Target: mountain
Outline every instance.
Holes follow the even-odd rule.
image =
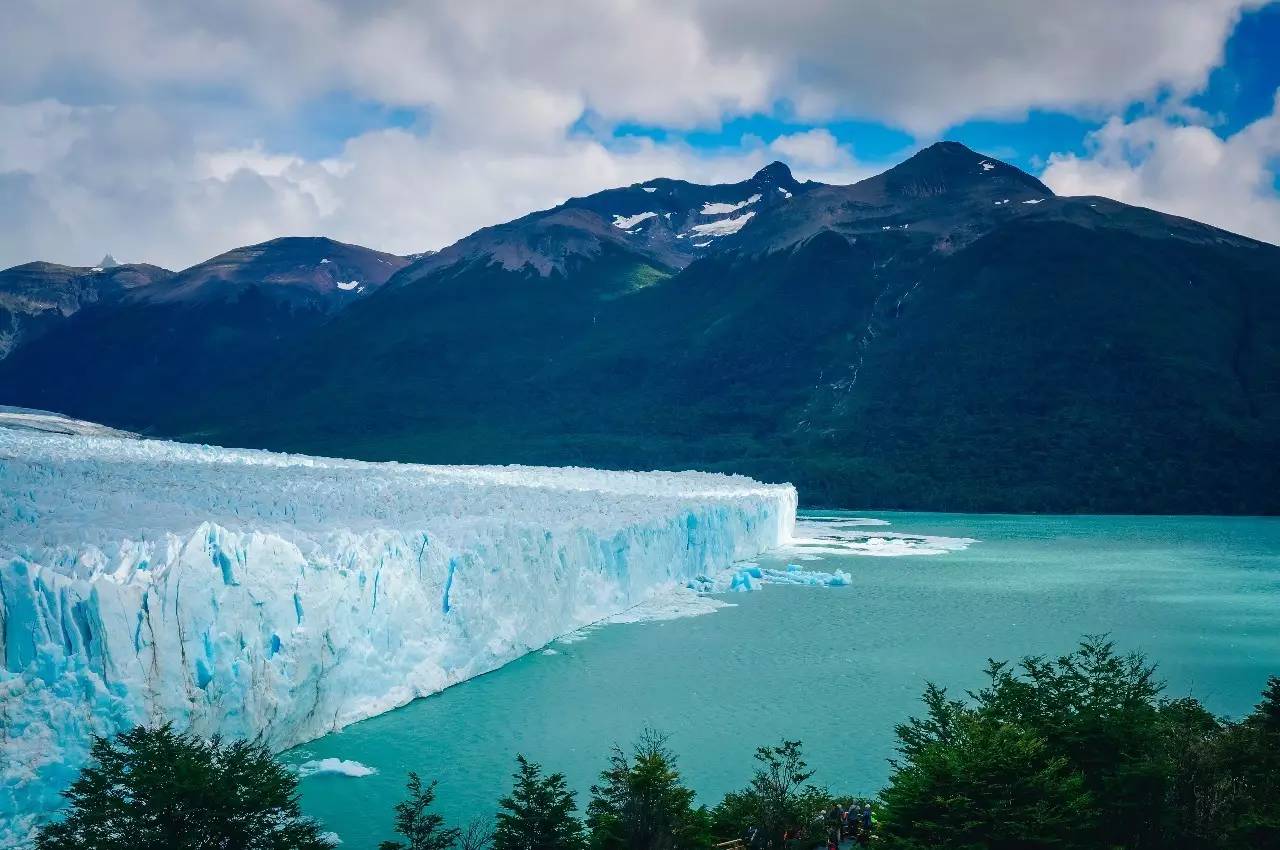
[[[797,182],[783,163],[774,162],[745,182],[707,186],[677,180],[657,179],[570,200],[554,209],[536,212],[507,223],[483,229],[449,247],[419,259],[397,277],[397,286],[409,285],[447,269],[476,269],[499,264],[503,271],[535,274],[540,277],[580,276],[583,268],[598,261],[648,269],[641,277],[669,274],[712,252],[717,244],[759,215],[767,215],[795,195],[803,195],[820,184]]]
[[[409,262],[406,258],[320,237],[284,237],[259,244],[235,249],[180,272],[165,286],[140,293],[139,302],[154,304],[182,304],[191,305],[235,302],[260,296],[297,312],[315,311],[333,312],[377,289]]]
[[[171,276],[172,272],[158,267],[142,264],[121,265],[112,261],[111,265],[104,264],[97,267],[73,267],[44,262],[32,262],[0,271],[0,358],[7,356],[14,348],[38,337],[89,304],[114,303],[130,292],[148,287]]]
[[[227,252],[176,274],[166,272],[149,283],[122,289],[111,298],[85,299],[60,322],[11,351],[0,379],[0,398],[39,401],[32,407],[60,410],[92,410],[104,420],[155,423],[168,414],[196,404],[209,387],[252,380],[265,363],[287,351],[324,320],[378,290],[408,259],[324,238],[285,237]],[[91,276],[124,277],[129,266],[120,266]],[[0,273],[23,278],[20,267]]]
[[[660,179],[602,192],[484,230],[404,266],[378,290],[284,338],[240,354],[253,372],[216,376],[176,405],[157,374],[107,399],[76,386],[40,392],[67,365],[37,344],[0,363],[0,402],[53,409],[123,427],[213,442],[382,459],[730,470],[797,484],[805,504],[941,510],[1280,513],[1280,249],[1191,221],[1094,197],[1058,197],[1031,175],[955,143],[939,143],[880,175],[846,187],[797,182],[780,162],[735,185],[705,186]]]

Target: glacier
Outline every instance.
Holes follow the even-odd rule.
[[[87,429],[0,426],[0,846],[18,845],[62,804],[59,796],[86,759],[91,736],[164,720],[208,736],[258,737],[280,751],[486,672],[576,630],[788,541],[795,527],[796,491],[789,485],[765,485],[743,477],[691,472],[617,472],[575,468],[439,466],[354,461],[175,443]]]

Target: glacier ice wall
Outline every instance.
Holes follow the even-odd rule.
[[[739,477],[697,473],[638,473],[522,467],[448,467],[348,461],[117,437],[51,434],[0,427],[0,845],[16,842],[61,802],[59,796],[86,758],[90,736],[166,719],[205,735],[262,736],[273,748],[284,749],[488,671],[583,625],[626,609],[660,590],[718,570],[786,540],[795,524],[796,491]]]

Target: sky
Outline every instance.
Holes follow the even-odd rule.
[[[183,268],[229,249],[283,235],[321,235],[401,254],[443,247],[477,229],[601,189],[663,176],[710,182],[740,181],[775,158],[787,162],[799,178],[846,184],[879,172],[936,140],[953,139],[1034,173],[1060,194],[1099,194],[1189,217],[1280,244],[1280,4],[1254,0],[892,0],[787,0],[545,0],[521,4],[480,0],[228,0],[200,4],[153,0],[19,0],[7,7],[0,37],[0,268],[37,259],[88,266],[110,251],[120,260]]]

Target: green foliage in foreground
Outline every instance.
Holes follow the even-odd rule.
[[[897,850],[1280,850],[1280,677],[1271,677],[1254,712],[1238,721],[1215,717],[1193,698],[1167,699],[1143,656],[1118,654],[1108,640],[1089,637],[1073,652],[1056,659],[1028,658],[1017,664],[990,662],[984,687],[958,700],[931,683],[924,692],[925,713],[897,727],[898,751],[890,784],[874,804],[876,846]],[[665,736],[646,730],[629,753],[615,746],[581,820],[565,778],[519,756],[512,788],[492,820],[477,819],[461,832],[430,811],[436,788],[410,773],[407,799],[396,806],[396,831],[406,842],[384,841],[379,850],[708,850],[712,843],[751,836],[750,850],[809,850],[822,844],[838,814],[832,806],[868,803],[815,786],[798,740],[756,749],[757,768],[745,787],[728,795],[712,810],[695,806],[695,795],[683,782]],[[295,776],[257,743],[205,741],[167,727],[139,728],[94,743],[93,761],[65,794],[71,803],[65,820],[42,827],[37,838],[38,850],[317,850],[331,846],[315,823],[299,816]]]
[[[65,793],[70,805],[65,820],[42,827],[35,842],[38,850],[325,850],[333,846],[316,823],[301,816],[296,792],[297,776],[275,760],[263,744],[245,741],[225,743],[216,737],[207,741],[188,733],[176,733],[168,724],[152,729],[137,727],[110,739],[96,738],[91,749],[92,762]]]
[[[987,669],[988,685],[965,701],[947,699],[946,692],[930,684],[925,694],[926,714],[898,727],[899,753],[895,773],[882,796],[881,831],[885,846],[903,850],[965,848],[1216,848],[1226,850],[1280,847],[1280,700],[1280,679],[1272,678],[1255,713],[1239,723],[1215,718],[1193,699],[1166,700],[1142,655],[1118,655],[1109,641],[1090,637],[1073,653],[1057,659],[1027,658],[1015,669],[993,661]]]
[[[410,771],[407,782],[408,798],[395,806],[395,831],[408,841],[382,841],[378,850],[449,850],[456,845],[461,835],[461,830],[454,828],[444,828],[444,818],[429,810],[434,800],[437,783],[433,781],[424,787],[417,773]]]
[[[757,842],[761,847],[778,848],[785,846],[788,834],[808,826],[828,808],[832,800],[828,792],[808,784],[813,774],[805,762],[800,741],[783,741],[780,745],[759,747],[754,755],[758,765],[747,787],[739,791],[729,793],[713,813],[714,825],[719,836],[738,837],[754,826],[762,832]]]
[[[580,850],[583,842],[580,824],[576,817],[576,805],[573,792],[568,790],[564,775],[559,773],[543,775],[541,766],[518,754],[513,790],[510,795],[501,799],[493,841],[494,850]]]
[[[710,846],[710,816],[705,807],[694,807],[694,792],[682,784],[674,754],[666,747],[666,737],[653,730],[645,730],[629,755],[615,745],[607,769],[601,773],[599,784],[591,787],[592,798],[587,808],[587,824],[590,850],[690,850]]]

